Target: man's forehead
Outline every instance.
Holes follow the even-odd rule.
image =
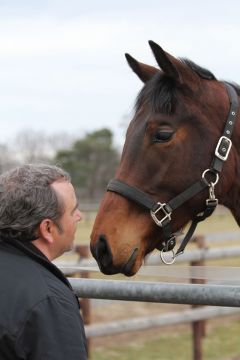
[[[56,181],[51,184],[51,185],[55,190],[63,199],[67,199],[69,200],[71,199],[75,201],[76,197],[75,195],[75,191],[73,186],[71,183],[71,182],[65,180],[63,181]]]

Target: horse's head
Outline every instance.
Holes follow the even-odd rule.
[[[125,143],[120,164],[116,174],[116,178],[143,191],[157,201],[165,203],[179,194],[201,178],[203,172],[210,167],[218,139],[222,136],[222,132],[229,112],[229,99],[224,83],[217,81],[213,74],[188,60],[177,59],[165,52],[155,42],[149,42],[160,69],[139,62],[127,54],[126,58],[131,68],[145,84],[137,97],[134,116],[127,131]],[[161,228],[154,223],[148,211],[143,207],[116,192],[107,192],[103,199],[96,219],[91,238],[91,250],[101,269],[105,274],[123,273],[129,276],[135,274],[141,265],[145,256],[155,248],[160,248],[163,241],[163,233]],[[172,215],[172,230],[176,232],[203,210],[209,190],[205,189],[181,205]],[[236,164],[235,148],[230,154],[228,161],[224,165],[224,170],[216,189],[216,194],[223,203],[234,182],[234,175]]]

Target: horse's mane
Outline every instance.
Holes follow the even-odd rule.
[[[213,73],[209,71],[209,70],[198,65],[192,61],[186,58],[181,58],[180,60],[189,67],[197,74],[202,78],[204,79],[211,80],[216,80],[216,78],[213,74]]]
[[[212,80],[217,80],[213,74],[208,70],[202,67],[201,67],[190,60],[185,58],[180,60],[182,61],[187,65],[195,72],[201,77],[205,79]],[[224,81],[224,82],[229,84],[234,87],[234,88],[239,96],[240,96],[240,87],[238,84],[234,82]]]
[[[162,112],[160,113],[170,114],[174,111],[175,95],[176,84],[175,80],[167,76],[163,72],[159,72],[149,80],[137,96],[135,108],[136,108],[136,112],[147,100],[151,107],[153,112],[157,113]]]
[[[135,107],[136,111],[147,101],[150,105],[154,113],[163,113],[169,115],[174,112],[175,107],[176,103],[176,81],[163,73],[164,72],[159,72],[149,80],[140,92],[137,97]],[[199,76],[204,79],[211,80],[216,80],[216,77],[209,70],[202,67],[196,64],[190,60],[185,58],[180,58],[180,61],[187,65],[193,71]],[[240,97],[240,86],[235,83],[227,82],[234,87]]]

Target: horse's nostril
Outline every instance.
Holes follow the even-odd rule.
[[[100,235],[96,244],[95,249],[96,260],[104,266],[109,266],[112,262],[112,255],[111,250],[109,246],[106,238],[105,235]]]
[[[97,258],[99,258],[106,252],[107,248],[107,241],[104,235],[100,235],[96,244],[96,248],[95,251]]]

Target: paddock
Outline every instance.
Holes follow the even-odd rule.
[[[192,347],[194,360],[202,360],[203,329],[207,320],[236,316],[240,315],[240,279],[238,270],[226,267],[217,269],[217,274],[212,275],[212,268],[207,266],[196,266],[201,264],[204,265],[206,260],[213,260],[240,257],[240,247],[232,244],[228,247],[221,243],[227,241],[234,242],[239,240],[239,232],[234,233],[211,234],[196,237],[195,242],[199,248],[193,248],[178,258],[175,265],[168,266],[162,265],[158,254],[154,254],[149,257],[143,270],[146,274],[146,268],[150,269],[152,275],[157,270],[160,279],[168,274],[170,279],[176,277],[181,278],[187,268],[186,279],[196,282],[199,274],[207,280],[216,278],[217,284],[197,284],[165,282],[147,281],[134,281],[129,278],[122,280],[107,280],[83,278],[69,278],[73,288],[83,305],[82,310],[90,305],[90,299],[108,300],[112,303],[121,301],[126,302],[132,302],[168,304],[190,304],[192,307],[178,311],[178,307],[173,312],[170,308],[166,313],[153,314],[149,313],[144,316],[137,316],[111,321],[111,319],[98,323],[87,321],[85,323],[86,334],[88,339],[131,333],[148,330],[165,328],[185,324],[191,325],[193,342]],[[93,269],[97,269],[95,260],[81,257],[79,261],[75,262],[57,263],[68,276],[74,273],[86,276]],[[80,252],[86,256],[87,246],[83,246]],[[209,243],[218,243],[217,247],[209,248]],[[219,279],[226,280],[224,284],[219,284]],[[183,266],[189,263],[194,266]],[[195,278],[195,270],[197,270],[197,275]],[[87,311],[91,312],[90,307]]]

